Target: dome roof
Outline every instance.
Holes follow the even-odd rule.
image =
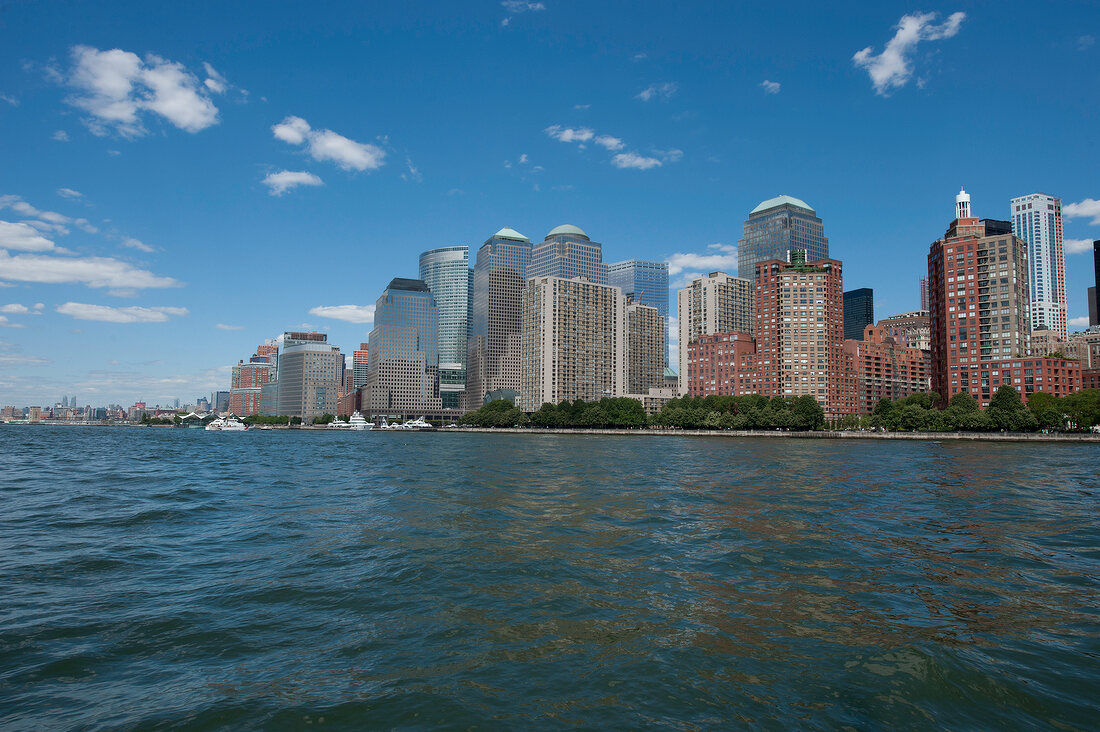
[[[664,369],[664,377],[667,378],[673,377],[677,377],[677,372],[667,365]]]
[[[569,235],[582,237],[587,240],[589,239],[588,235],[580,228],[574,225],[568,224],[564,224],[554,228],[548,233],[546,238],[548,238],[559,235]]]
[[[785,195],[781,195],[777,197],[763,201],[750,212],[750,215],[765,210],[779,207],[783,205],[788,204],[814,212],[814,209],[807,203],[799,199]]]
[[[504,227],[493,235],[494,238],[499,238],[529,242],[527,237],[509,227]]]

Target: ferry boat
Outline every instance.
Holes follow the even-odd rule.
[[[245,431],[249,428],[234,416],[230,416],[225,418],[217,418],[205,426],[205,431]]]

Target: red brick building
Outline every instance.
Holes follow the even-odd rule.
[[[1095,368],[1093,369],[1086,369],[1081,371],[1081,389],[1100,389],[1100,368]]]
[[[229,403],[229,412],[239,416],[262,415],[261,388],[276,378],[278,345],[263,344],[256,347],[256,352],[247,363],[240,361],[232,369]]]
[[[917,393],[930,391],[930,357],[928,352],[898,344],[887,327],[870,325],[865,328],[863,341],[846,340],[843,348],[850,358],[850,365],[855,387],[855,408],[857,413],[870,413],[879,400],[885,398],[893,401]]]

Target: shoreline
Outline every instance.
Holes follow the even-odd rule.
[[[646,436],[654,437],[673,436],[728,438],[866,440],[953,441],[1034,442],[1084,444],[1100,444],[1100,433],[986,433],[964,432],[887,432],[826,430],[822,431],[738,430],[632,429],[586,428],[503,428],[457,427],[424,431],[435,433],[471,433],[513,435],[535,435],[546,434],[569,435]],[[91,427],[109,427],[167,429],[195,429],[165,425],[26,422],[7,422],[0,426]],[[296,431],[341,434],[349,431],[329,429],[325,426],[273,426],[269,430],[249,429],[248,432],[279,431]],[[398,431],[406,435],[417,430]],[[386,434],[385,430],[369,430]]]

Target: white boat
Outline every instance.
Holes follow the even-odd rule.
[[[205,431],[246,431],[248,427],[234,416],[230,416],[225,418],[217,418],[205,426]]]
[[[359,411],[355,411],[349,419],[348,428],[357,431],[363,431],[370,430],[374,427],[373,423],[366,420]]]
[[[339,417],[335,417],[327,426],[328,429],[351,429],[351,423],[342,421]]]
[[[434,427],[421,416],[415,420],[411,420],[407,421],[402,425],[402,429],[410,430],[433,429]]]

